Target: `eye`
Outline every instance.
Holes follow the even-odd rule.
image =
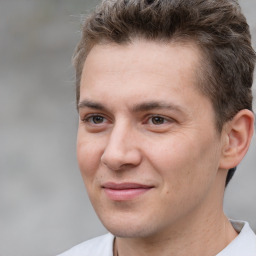
[[[106,118],[100,115],[90,115],[92,116],[85,117],[82,121],[86,123],[90,123],[92,125],[97,125],[102,124],[106,122]]]
[[[149,119],[149,120],[152,124],[156,125],[160,125],[166,123],[166,119],[164,117],[158,116],[154,116]]]
[[[170,120],[168,120],[164,117],[156,115],[157,116],[153,116],[149,117],[147,122],[152,125],[160,125],[164,124],[168,122],[170,122]]]
[[[91,116],[93,117],[89,117],[88,120],[89,121],[95,124],[99,124],[103,123],[105,118],[101,116]]]

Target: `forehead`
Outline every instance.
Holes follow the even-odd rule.
[[[101,77],[108,74],[114,78],[116,74],[121,74],[128,77],[138,72],[151,76],[156,73],[160,76],[166,77],[169,74],[174,80],[174,77],[182,79],[186,75],[190,76],[191,83],[197,84],[198,79],[197,78],[198,70],[200,70],[200,65],[201,53],[198,47],[194,43],[190,42],[183,43],[177,42],[167,42],[149,41],[141,39],[137,39],[128,44],[121,44],[121,45],[112,43],[95,45],[88,54],[84,64],[81,80],[81,86],[83,86],[88,79],[95,81],[95,78],[99,82]],[[168,71],[166,67],[170,68]]]
[[[171,63],[178,64],[174,62],[176,62],[183,59],[184,60],[183,64],[184,68],[189,67],[193,68],[194,64],[199,64],[199,60],[202,54],[200,50],[195,43],[191,41],[186,42],[172,41],[168,42],[164,41],[152,41],[144,39],[134,39],[132,42],[123,44],[109,43],[96,44],[89,52],[85,61],[84,68],[89,68],[87,64],[91,65],[95,64],[95,60],[97,65],[106,63],[107,59],[111,63],[115,63],[116,61],[121,64],[125,63],[130,64],[131,59],[135,65],[139,62],[144,62],[143,65],[149,64],[147,66],[153,69],[157,69],[157,67],[153,61],[158,59],[158,66],[162,61],[162,63],[167,61]],[[111,60],[109,58],[111,54]]]
[[[80,89],[80,100],[84,97],[89,95],[89,93],[95,92],[96,94],[100,92],[104,94],[104,90],[108,92],[118,93],[117,97],[121,96],[122,91],[126,93],[124,89],[131,90],[131,94],[126,95],[134,98],[135,93],[145,95],[146,91],[154,94],[155,98],[166,92],[164,87],[169,87],[172,91],[167,92],[171,94],[175,91],[186,93],[190,93],[194,92],[198,93],[200,97],[205,97],[200,85],[203,77],[201,70],[203,69],[202,64],[203,55],[201,51],[194,42],[166,42],[150,41],[142,39],[137,39],[128,44],[116,44],[112,43],[95,45],[90,51],[84,64],[81,80]]]

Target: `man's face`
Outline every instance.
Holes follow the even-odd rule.
[[[215,118],[213,108],[210,100],[201,94],[197,87],[197,81],[195,72],[199,66],[199,50],[193,45],[166,44],[139,40],[129,45],[96,45],[89,54],[84,65],[81,83],[79,110],[80,119],[78,131],[77,150],[79,166],[91,201],[99,217],[108,230],[117,236],[132,237],[148,237],[164,233],[204,217],[221,208],[224,183],[224,178],[220,179],[218,169],[221,156],[221,137],[215,129]]]

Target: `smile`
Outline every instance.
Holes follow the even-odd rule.
[[[143,185],[144,184],[130,183],[115,183],[109,182],[111,183],[105,183],[102,187],[108,198],[114,201],[125,201],[134,199],[147,192],[153,188],[153,186]]]

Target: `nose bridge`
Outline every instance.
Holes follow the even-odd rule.
[[[117,150],[120,146],[120,150],[126,150],[124,149],[130,145],[126,144],[126,139],[130,136],[132,135],[132,130],[128,122],[129,121],[122,120],[115,124],[110,135],[107,147],[113,147],[114,149],[117,148]]]
[[[123,121],[116,122],[113,127],[108,139],[105,149],[102,156],[102,162],[106,165],[112,170],[116,170],[120,169],[123,165],[138,165],[141,159],[140,153],[138,148],[134,139],[135,132],[135,128],[126,120],[121,120]]]

